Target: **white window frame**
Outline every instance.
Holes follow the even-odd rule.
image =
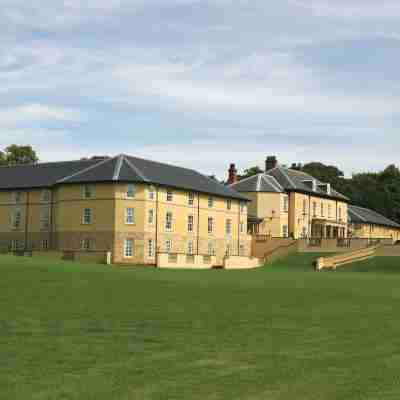
[[[289,236],[289,229],[288,225],[284,224],[282,227],[282,235],[284,238],[288,238]]]
[[[84,208],[82,218],[82,224],[85,225],[91,225],[93,222],[93,212],[91,208]]]
[[[41,230],[49,230],[50,226],[50,211],[48,207],[46,206],[40,210],[40,224]]]
[[[194,204],[195,197],[195,193],[193,192],[189,192],[188,195],[188,204],[189,206],[193,206]]]
[[[188,215],[187,224],[187,231],[189,232],[193,232],[194,230],[194,216],[192,215]]]
[[[154,225],[154,209],[149,209],[148,214],[148,223],[152,225],[153,223]]]
[[[125,238],[124,243],[124,248],[123,250],[124,258],[132,258],[134,255],[134,239],[130,238]]]
[[[207,224],[208,229],[208,233],[211,234],[213,233],[214,227],[214,221],[213,217],[208,217],[208,226]]]
[[[127,207],[125,210],[125,224],[130,225],[134,225],[135,223],[135,209],[131,207]]]
[[[166,201],[168,202],[172,202],[173,200],[173,191],[168,189],[166,192]]]
[[[232,206],[232,201],[233,200],[229,199],[227,201],[227,210],[231,210]]]
[[[332,216],[332,205],[330,204],[328,204],[328,218],[331,218]]]
[[[152,239],[148,239],[148,257],[154,257],[155,255],[155,251],[154,240]]]
[[[155,198],[155,191],[156,193],[154,186],[150,186],[148,189],[148,196],[149,200],[154,200]]]
[[[283,211],[284,213],[288,213],[289,211],[289,198],[286,194],[284,197],[283,195]]]
[[[168,232],[172,232],[173,228],[173,213],[168,211],[166,214],[165,226],[165,230]]]
[[[91,199],[95,198],[95,189],[94,185],[84,184],[81,188],[81,195],[82,199]]]
[[[129,184],[127,184],[126,197],[128,199],[134,199],[136,194],[136,185],[131,183]]]
[[[165,242],[165,249],[166,253],[171,253],[172,251],[173,246],[172,245],[172,241],[171,239],[167,239]]]
[[[239,224],[240,228],[239,226],[240,233],[245,233],[245,223],[244,221],[240,221],[240,226]]]
[[[208,208],[213,208],[214,206],[214,200],[213,196],[209,196],[208,199]]]
[[[41,249],[44,250],[48,250],[49,248],[49,240],[47,239],[42,239],[41,244]]]
[[[93,241],[92,240],[88,238],[85,238],[81,240],[81,250],[86,251],[91,251],[93,247],[92,245]]]
[[[12,239],[10,245],[12,251],[16,251],[17,250],[21,247],[23,246],[20,246],[20,240],[16,239]]]
[[[16,191],[11,193],[11,202],[15,204],[19,204],[22,203],[22,192],[20,191]]]
[[[187,254],[189,255],[193,255],[194,253],[194,245],[193,240],[189,240],[187,246]]]
[[[226,219],[225,228],[226,235],[232,235],[232,219]]]
[[[209,241],[208,244],[208,255],[211,256],[215,256],[215,247],[213,242],[211,241]]]
[[[18,209],[16,210],[12,210],[11,213],[11,228],[15,230],[21,229],[22,221],[22,211]]]
[[[41,192],[41,202],[44,203],[49,203],[51,199],[51,191],[48,189],[43,189]]]

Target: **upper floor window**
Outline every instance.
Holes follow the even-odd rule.
[[[209,217],[208,220],[208,233],[212,233],[213,232],[213,228],[214,222],[212,217]]]
[[[134,224],[135,222],[135,217],[134,208],[126,208],[125,223],[128,224]]]
[[[313,202],[313,216],[316,217],[317,215],[317,203],[315,202]]]
[[[209,196],[208,199],[208,207],[211,208],[213,207],[214,203],[214,198],[211,196]]]
[[[150,186],[148,190],[148,197],[150,200],[154,200],[155,198],[155,190],[154,186]]]
[[[48,203],[50,200],[50,190],[46,189],[45,189],[41,191],[41,202],[46,203]]]
[[[193,215],[189,215],[188,217],[188,221],[187,228],[188,232],[193,232],[194,224],[194,219]]]
[[[338,218],[340,222],[342,219],[342,210],[340,206],[338,209]]]
[[[284,196],[283,199],[283,210],[286,214],[289,210],[289,200],[288,196]]]
[[[148,242],[148,256],[150,257],[154,257],[154,241],[153,239],[149,239]]]
[[[94,186],[90,185],[83,185],[82,188],[82,198],[85,199],[89,199],[94,198],[95,190],[94,191]]]
[[[136,189],[135,185],[133,184],[128,184],[127,186],[126,197],[129,199],[131,199],[135,197]]]
[[[288,225],[283,225],[282,229],[283,231],[283,237],[285,237],[285,238],[289,236]]]
[[[148,213],[148,222],[149,224],[153,224],[154,222],[154,210],[152,209],[150,209]]]
[[[324,207],[324,203],[321,202],[321,216],[324,217],[324,210],[325,212]]]
[[[232,233],[232,221],[231,219],[227,219],[226,222],[226,233],[227,235],[231,235]]]
[[[240,204],[240,212],[242,212],[242,213],[246,211],[246,203],[243,201],[241,201]]]
[[[231,210],[232,206],[232,201],[233,200],[229,199],[227,201],[227,209],[230,210]]]
[[[189,192],[188,197],[188,203],[190,206],[194,205],[195,193],[193,192]]]
[[[45,206],[41,211],[40,214],[40,222],[41,228],[42,230],[46,230],[49,228],[50,216],[49,208]]]
[[[191,239],[189,242],[188,240],[187,252],[189,255],[193,255],[194,250],[193,249],[193,242]]]
[[[303,201],[303,214],[306,214],[307,212],[307,201],[305,198]]]
[[[173,214],[171,212],[167,212],[166,215],[166,226],[165,224],[166,231],[172,231],[173,218]]]
[[[22,192],[16,191],[18,192],[13,192],[11,195],[12,203],[16,203],[17,204],[22,202]]]
[[[332,207],[330,203],[328,206],[328,217],[331,218],[332,214]]]
[[[245,224],[242,220],[240,223],[240,233],[244,233],[245,231]]]
[[[166,195],[166,200],[170,202],[173,201],[173,194],[172,190],[167,190]]]
[[[11,212],[11,226],[13,229],[17,229],[21,228],[22,220],[22,212],[19,210],[15,210]]]
[[[88,208],[85,208],[83,212],[83,216],[82,220],[83,224],[91,224],[92,222],[92,209]]]

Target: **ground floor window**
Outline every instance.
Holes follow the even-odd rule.
[[[165,241],[165,250],[168,254],[169,253],[172,251],[172,240],[169,239]]]
[[[154,241],[153,239],[149,239],[148,242],[148,253],[149,257],[154,257]]]
[[[14,239],[13,241],[12,239],[10,244],[11,250],[17,250],[21,248],[21,244],[20,240]]]
[[[245,246],[242,244],[240,244],[239,249],[239,255],[241,256],[245,256]]]
[[[302,237],[305,238],[307,237],[307,227],[303,227],[302,230]]]
[[[49,247],[48,239],[43,239],[41,243],[41,247],[43,250],[47,250]]]
[[[231,244],[228,243],[226,247],[225,254],[226,256],[230,256],[231,254]]]
[[[283,238],[284,236],[285,238],[289,236],[289,234],[288,225],[283,225],[282,230],[283,234]]]
[[[132,239],[125,239],[124,244],[124,256],[127,258],[129,258],[133,256],[134,254],[134,240]]]
[[[95,248],[95,244],[94,240],[87,238],[81,240],[81,249],[85,251],[89,251],[94,249]]]
[[[187,252],[189,255],[193,255],[193,241],[190,240],[188,243]]]
[[[215,248],[213,242],[209,242],[208,245],[208,255],[213,256],[215,255]]]

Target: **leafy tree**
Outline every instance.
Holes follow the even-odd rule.
[[[239,176],[238,177],[239,180],[247,178],[251,176],[256,175],[260,173],[264,172],[262,169],[257,166],[255,166],[244,170],[244,174]]]
[[[0,165],[6,165],[7,163],[6,157],[4,153],[5,152],[0,151]]]
[[[5,163],[9,165],[26,164],[33,164],[38,162],[38,158],[36,153],[31,146],[20,146],[13,144],[5,149],[4,153]],[[1,155],[0,157],[0,163],[1,161]]]

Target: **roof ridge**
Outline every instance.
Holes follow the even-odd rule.
[[[132,162],[128,159],[126,155],[122,155],[123,160],[126,161],[126,162],[131,169],[145,181],[148,182],[150,182],[150,180],[146,178],[146,177]]]
[[[91,170],[105,163],[115,159],[117,157],[113,157],[111,158],[103,159],[96,163],[92,165],[77,172],[65,177],[60,179],[55,182],[55,184],[62,183],[68,180],[81,174]]]
[[[115,181],[117,181],[119,178],[120,173],[124,158],[124,157],[121,153],[118,157],[117,155],[118,159],[114,170],[113,179]]]
[[[264,180],[270,179],[271,181],[266,183],[268,183],[271,184],[275,189],[281,192],[285,191],[284,190],[283,188],[276,179],[276,178],[270,175],[268,175],[264,174],[263,176]]]
[[[0,168],[7,168],[26,167],[40,167],[45,166],[49,164],[59,164],[68,163],[89,162],[94,162],[97,160],[91,159],[82,159],[80,160],[73,160],[55,161],[41,162],[25,164],[4,165],[0,165]]]
[[[367,222],[367,219],[366,219],[355,211],[353,211],[355,210],[350,208],[351,213],[352,212],[358,217],[362,220],[366,222]]]
[[[258,175],[262,175],[264,173],[257,173],[259,174],[255,174],[250,176],[243,179],[241,179],[236,182],[229,185],[227,186],[231,187],[238,184],[246,181],[252,178],[254,178],[258,176]]]
[[[276,167],[288,180],[290,184],[291,184],[294,189],[296,189],[296,185],[294,184],[292,180],[286,172],[281,166],[277,166],[279,167]]]
[[[261,183],[262,175],[260,174],[259,173],[257,181],[257,185],[256,189],[259,193],[261,187]]]

